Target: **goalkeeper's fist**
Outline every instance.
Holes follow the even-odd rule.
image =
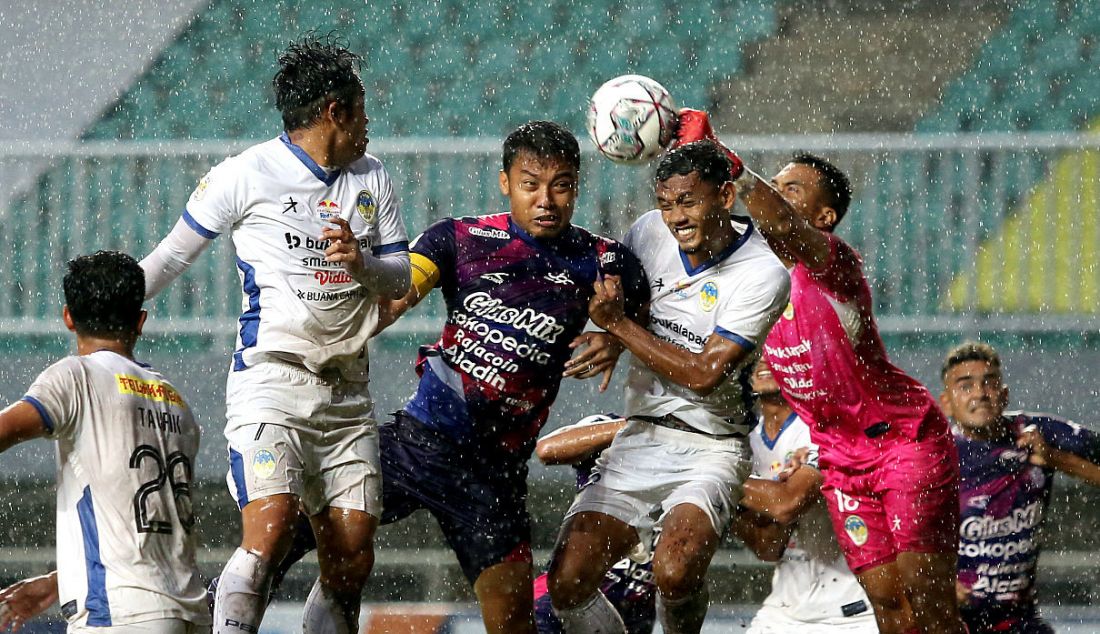
[[[676,132],[673,140],[668,149],[673,150],[683,145],[702,140],[709,140],[714,142],[724,151],[731,162],[731,180],[736,182],[744,173],[744,165],[742,160],[731,150],[719,141],[713,130],[707,113],[703,111],[689,108],[683,108],[678,112]]]

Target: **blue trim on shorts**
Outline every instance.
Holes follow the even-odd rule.
[[[105,568],[102,562],[98,529],[89,485],[85,486],[82,498],[77,503],[76,508],[83,538],[87,580],[87,593],[84,606],[88,612],[87,626],[111,626],[112,622],[105,583]]]
[[[234,483],[236,491],[237,501],[239,509],[243,509],[249,502],[243,463],[243,458],[241,454],[233,449],[229,447],[229,454],[230,470]]]
[[[46,409],[42,403],[32,396],[26,395],[21,399],[34,407],[42,419],[42,422],[48,434],[52,434],[55,428],[55,424]]]

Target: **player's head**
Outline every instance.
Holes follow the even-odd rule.
[[[941,371],[944,388],[940,401],[945,413],[950,416],[965,430],[983,429],[999,419],[1008,403],[1009,391],[1003,382],[1000,359],[998,353],[986,343],[965,342],[952,349],[946,356]]]
[[[145,296],[145,275],[138,263],[129,255],[114,251],[100,251],[90,255],[80,256],[68,262],[68,268],[63,280],[66,324],[82,336],[91,336],[122,341],[132,341],[140,332],[146,314],[142,307]]]
[[[728,245],[734,234],[729,213],[736,201],[736,193],[730,178],[730,160],[717,144],[709,140],[702,140],[683,145],[663,155],[657,165],[655,190],[657,201],[663,219],[684,253],[704,259],[719,252]]]
[[[797,212],[814,226],[822,230],[832,232],[846,214],[851,201],[852,189],[847,176],[838,168],[827,160],[812,154],[801,152],[795,154],[790,161],[771,181],[782,196],[795,208]]]
[[[289,45],[278,58],[279,69],[273,78],[276,106],[282,116],[284,128],[288,132],[310,128],[328,123],[332,128],[334,148],[334,166],[343,166],[363,156],[367,142],[367,119],[364,108],[364,88],[359,75],[360,57],[350,51],[333,35],[321,37],[311,32]]]
[[[522,125],[506,137],[503,147],[500,190],[509,200],[512,221],[521,229],[533,237],[543,239],[557,237],[570,226],[577,197],[580,160],[579,144],[573,134],[558,124],[547,121],[533,121]]]
[[[754,366],[751,381],[751,388],[758,398],[765,399],[782,398],[779,385],[773,375],[771,368],[765,359],[761,356]]]

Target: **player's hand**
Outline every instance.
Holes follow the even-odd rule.
[[[801,447],[796,450],[781,470],[776,476],[776,480],[782,482],[787,480],[799,469],[806,463],[809,455],[809,449],[806,447]]]
[[[959,606],[964,606],[969,603],[971,593],[971,589],[956,579],[956,598]]]
[[[678,113],[676,134],[668,149],[672,150],[686,144],[706,139],[714,142],[724,151],[731,162],[731,180],[736,181],[744,174],[744,163],[737,154],[721,143],[714,132],[707,113],[703,111],[689,108],[683,108]]]
[[[606,391],[610,383],[611,378],[619,357],[625,348],[615,337],[603,332],[584,332],[579,335],[570,343],[569,347],[575,350],[580,348],[579,352],[566,362],[563,376],[584,379],[592,378],[602,373],[603,376],[599,388],[600,392]]]
[[[1017,447],[1029,450],[1029,463],[1041,467],[1050,466],[1052,450],[1038,430],[1037,426],[1033,425],[1029,425],[1023,428],[1017,439]]]
[[[620,276],[614,275],[607,275],[596,280],[593,285],[594,294],[589,303],[589,317],[596,325],[606,330],[610,330],[621,321],[625,319],[624,296]]]
[[[10,627],[12,632],[18,632],[27,621],[41,614],[58,600],[58,589],[56,579],[56,572],[20,581],[0,591],[0,631],[5,631]]]
[[[331,220],[334,226],[325,227],[320,238],[331,242],[325,251],[326,261],[343,263],[346,270],[355,278],[364,268],[363,259],[358,240],[352,231],[347,220],[336,218]]]

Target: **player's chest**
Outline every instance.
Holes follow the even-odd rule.
[[[378,213],[375,195],[364,182],[342,178],[329,186],[320,182],[291,184],[267,189],[267,193],[255,193],[238,228],[238,232],[253,238],[269,240],[290,250],[301,249],[323,251],[328,245],[321,237],[322,232],[333,225],[334,220],[340,218],[347,220],[353,232],[359,237],[368,241],[376,233]]]
[[[593,292],[592,284],[596,277],[597,266],[595,258],[588,254],[559,254],[542,252],[528,248],[518,241],[503,246],[488,244],[465,245],[458,249],[455,271],[455,295],[460,298],[489,296],[510,305],[537,305],[563,311],[580,311],[586,314],[588,301]]]

